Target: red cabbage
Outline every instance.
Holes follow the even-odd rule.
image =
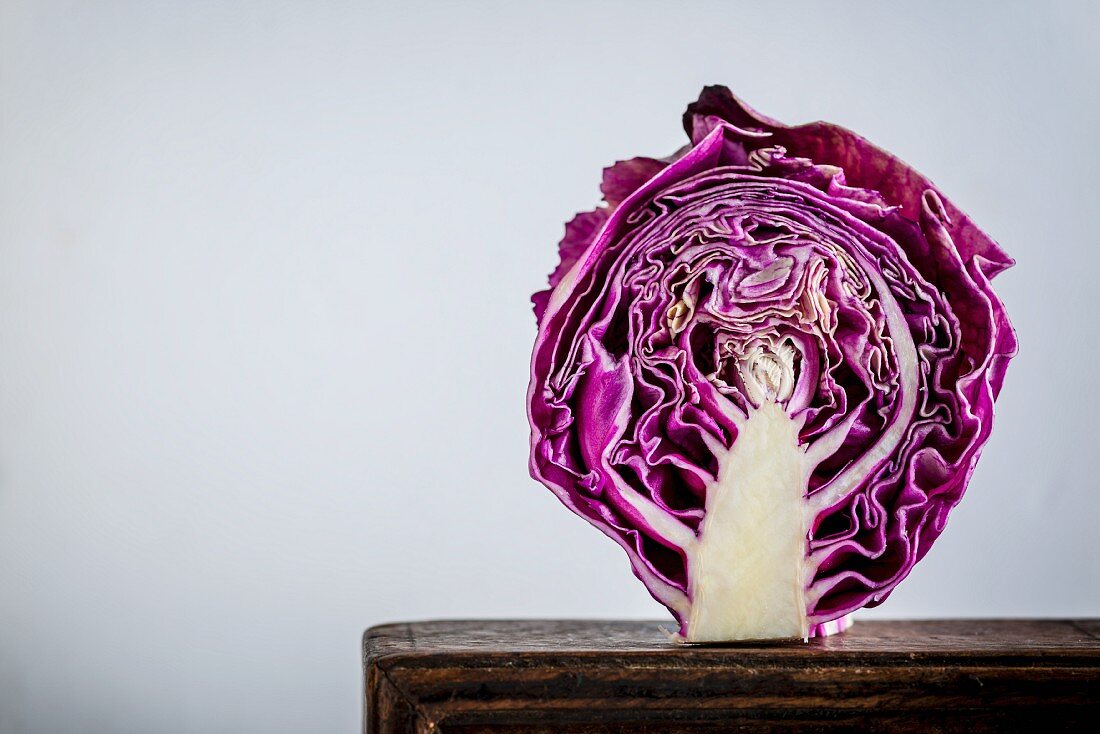
[[[879,605],[927,552],[961,497],[992,426],[994,402],[1016,345],[1015,334],[989,280],[1013,263],[1000,247],[917,171],[847,129],[821,122],[791,127],[756,113],[723,87],[707,87],[682,118],[691,143],[666,159],[636,158],[606,168],[601,189],[607,204],[568,222],[550,288],[533,296],[538,323],[528,400],[531,428],[530,471],[567,505],[622,546],[640,580],[680,623],[678,639],[689,641],[808,637],[843,629],[853,610]]]

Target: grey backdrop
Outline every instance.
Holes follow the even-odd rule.
[[[1099,615],[1096,340],[1100,70],[1095,3],[791,4],[580,4],[525,8],[518,3],[377,6],[318,3],[6,2],[0,11],[0,732],[356,732],[360,715],[359,635],[368,625],[398,619],[495,616],[661,617],[615,545],[571,515],[527,476],[524,395],[534,324],[527,299],[552,267],[563,220],[596,202],[600,167],[625,156],[668,153],[683,142],[678,116],[704,83],[725,83],[765,113],[792,122],[823,118],[858,130],[927,173],[1020,261],[997,281],[1024,345],[998,405],[998,425],[966,498],[936,548],[883,608],[864,616]]]

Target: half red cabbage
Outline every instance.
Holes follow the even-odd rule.
[[[533,296],[538,323],[527,406],[532,429],[530,471],[567,505],[624,547],[636,575],[680,623],[679,640],[694,641],[806,637],[843,629],[852,611],[881,603],[927,552],[962,495],[992,426],[993,406],[1017,339],[989,280],[1013,261],[922,175],[849,130],[822,122],[790,127],[758,114],[722,87],[707,87],[683,117],[691,143],[667,159],[638,158],[604,170],[605,205],[568,223],[549,289]]]

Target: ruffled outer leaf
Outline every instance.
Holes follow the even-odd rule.
[[[995,241],[983,232],[962,212],[940,193],[931,181],[896,157],[843,127],[820,121],[797,126],[788,126],[757,112],[732,94],[728,88],[715,85],[704,88],[697,101],[688,106],[683,119],[684,129],[695,143],[704,138],[720,120],[738,127],[766,132],[771,135],[769,144],[785,146],[789,155],[808,158],[816,163],[835,166],[843,170],[849,185],[878,192],[889,202],[900,207],[903,215],[913,222],[920,221],[925,191],[933,191],[939,196],[948,232],[963,261],[977,261],[986,278],[991,278],[1015,263]]]

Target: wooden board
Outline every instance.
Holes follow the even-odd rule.
[[[1100,724],[1100,620],[1004,620],[866,621],[837,636],[812,641],[720,646],[681,646],[668,641],[658,622],[544,620],[540,621],[444,621],[381,625],[368,630],[364,638],[365,730],[369,734],[416,732],[478,733],[545,732],[595,732],[860,731],[980,732],[985,731],[1058,731]]]

